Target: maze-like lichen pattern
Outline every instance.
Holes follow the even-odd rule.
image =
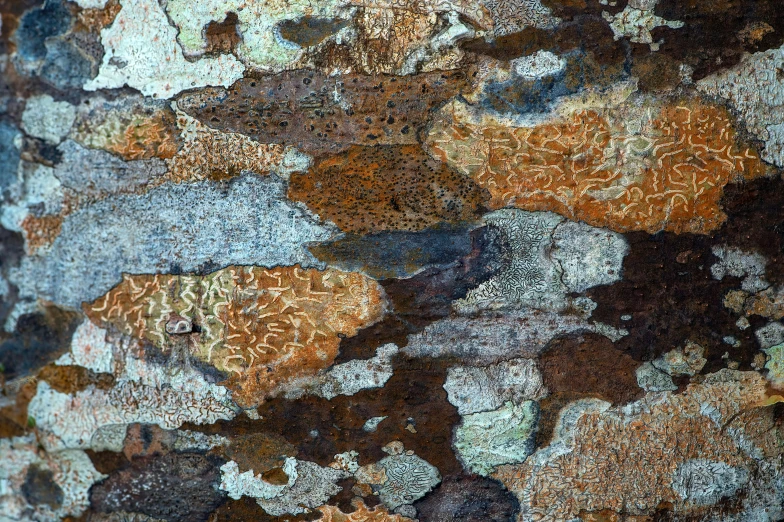
[[[463,121],[459,111],[445,112],[445,119],[435,125],[429,136],[431,152],[473,178],[492,193],[492,207],[516,206],[526,210],[552,210],[570,218],[621,232],[639,230],[653,233],[664,230],[677,232],[706,233],[717,228],[726,218],[719,205],[724,186],[730,181],[753,178],[765,173],[759,157],[751,148],[739,146],[726,109],[698,102],[659,104],[653,102],[629,103],[618,108],[577,110],[567,117],[532,127],[515,128],[493,123],[476,124]]]
[[[221,132],[210,128],[198,121],[184,114],[178,116],[178,125],[183,129],[184,145],[168,162],[169,172],[165,178],[177,182],[194,181],[208,179],[220,180],[240,175],[244,171],[251,171],[260,174],[267,174],[270,170],[283,161],[284,147],[278,144],[259,143],[241,134]]]
[[[380,488],[379,495],[384,504],[392,509],[404,504],[410,504],[427,494],[440,480],[440,476],[436,468],[417,456],[404,454],[405,455],[392,455],[379,461],[379,465],[384,469],[387,479]]]
[[[672,503],[677,512],[696,514],[702,508],[682,498],[672,487],[679,467],[693,459],[704,459],[742,470],[753,465],[769,445],[768,435],[758,429],[758,408],[765,397],[766,382],[759,373],[722,370],[707,377],[702,384],[691,384],[684,393],[653,395],[624,407],[576,412],[572,428],[561,434],[559,440],[533,454],[523,464],[502,466],[493,476],[516,494],[522,504],[518,520],[558,521],[574,519],[581,511],[594,512],[606,509],[631,515],[650,515],[661,502]],[[712,489],[722,489],[717,483]]]
[[[509,246],[501,269],[497,274],[474,289],[470,290],[465,298],[455,303],[456,309],[467,311],[474,308],[494,308],[510,305],[526,305],[547,309],[560,307],[566,289],[561,281],[563,271],[549,257],[553,231],[564,218],[552,213],[534,213],[521,211],[514,209],[503,209],[485,216],[484,222],[498,231]]]
[[[337,354],[340,335],[352,336],[359,329],[378,320],[383,312],[383,292],[376,282],[360,274],[329,269],[325,271],[295,267],[262,268],[258,267],[229,267],[206,276],[186,275],[155,275],[125,276],[123,282],[103,297],[85,307],[86,314],[97,324],[114,326],[124,333],[150,342],[166,352],[186,345],[191,355],[230,375],[226,383],[234,392],[234,400],[243,405],[256,404],[275,391],[277,386],[292,379],[315,374],[332,363]],[[166,325],[172,322],[191,321],[191,333],[168,334]]]
[[[552,15],[550,9],[542,5],[541,0],[484,0],[483,3],[490,12],[495,22],[494,32],[495,36],[503,36],[517,32],[529,27],[545,29],[554,27],[561,20]]]

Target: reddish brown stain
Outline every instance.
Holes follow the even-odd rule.
[[[378,232],[388,230],[418,231],[442,222],[472,221],[478,217],[485,200],[484,191],[445,164],[429,157],[418,145],[353,147],[344,153],[319,161],[307,174],[296,173],[291,176],[288,195],[291,199],[304,202],[310,209],[324,218],[334,222],[344,231],[358,233]]]

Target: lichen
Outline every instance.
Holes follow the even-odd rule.
[[[156,0],[121,0],[122,8],[111,25],[101,31],[101,42],[105,51],[98,76],[84,84],[84,89],[90,91],[128,86],[136,89],[146,96],[158,98],[169,98],[186,89],[209,85],[227,86],[243,76],[245,66],[233,56],[206,57],[193,62],[187,60],[177,40],[177,29],[170,25],[166,13]]]
[[[784,64],[784,47],[746,55],[740,63],[729,69],[707,77],[697,83],[697,89],[707,95],[723,98],[740,114],[748,129],[754,136],[766,143],[761,154],[762,158],[780,167],[784,166],[784,127],[781,123],[784,112],[784,82],[777,72]]]
[[[677,512],[687,515],[705,514],[706,504],[712,505],[723,495],[749,485],[747,481],[733,479],[732,486],[722,483],[722,473],[711,475],[702,487],[697,480],[689,482],[687,476],[693,459],[702,459],[718,469],[735,469],[728,477],[754,472],[759,449],[768,444],[753,423],[746,424],[766,396],[764,378],[757,373],[722,370],[708,376],[699,384],[690,384],[683,393],[659,392],[625,406],[611,408],[609,404],[599,401],[576,401],[561,411],[557,435],[549,445],[536,451],[522,464],[502,466],[493,475],[516,494],[522,505],[518,520],[566,520],[576,517],[581,511],[594,512],[606,509],[638,516],[651,514],[661,502],[671,502]],[[680,486],[688,481],[696,490],[687,491]],[[698,495],[693,502],[689,495]]]
[[[544,396],[546,391],[535,361],[528,359],[515,359],[484,367],[464,366],[454,366],[449,368],[444,388],[447,392],[449,402],[456,407],[461,415],[465,415],[485,411],[496,410],[508,401],[519,403],[526,400],[535,400]]]
[[[738,143],[730,115],[725,108],[694,100],[663,102],[641,98],[613,107],[593,108],[589,105],[568,110],[544,123],[530,127],[510,127],[486,114],[476,123],[464,105],[454,102],[446,107],[428,134],[428,148],[435,156],[469,176],[491,193],[491,208],[514,206],[526,210],[548,210],[588,224],[621,232],[640,230],[654,233],[663,230],[676,232],[707,233],[719,227],[726,218],[719,205],[724,185],[733,181],[758,177],[766,172],[754,150]]]
[[[378,320],[384,312],[384,294],[378,283],[359,274],[329,269],[322,271],[295,266],[266,269],[262,268],[233,266],[205,276],[185,275],[125,276],[122,283],[101,298],[84,307],[89,318],[103,326],[111,325],[126,334],[153,344],[166,353],[175,353],[181,350],[225,373],[229,377],[226,383],[233,391],[235,400],[247,408],[278,392],[290,382],[300,378],[313,376],[330,365],[336,356],[340,336],[352,336],[361,328]],[[321,392],[328,395],[339,393],[328,377]]]
[[[530,400],[517,402],[507,401],[497,409],[464,415],[460,424],[455,430],[454,447],[467,470],[473,473],[487,476],[498,466],[504,464],[515,464],[523,462],[535,449],[534,437],[538,419],[538,407],[536,402]]]
[[[603,17],[609,23],[616,40],[626,36],[632,43],[648,44],[651,51],[658,51],[662,41],[654,42],[651,31],[659,27],[667,27],[673,29],[678,29],[684,27],[684,21],[671,21],[655,15],[653,11],[659,0],[630,0],[624,10],[614,16],[605,11],[601,13]]]
[[[123,273],[153,273],[169,271],[173,267],[183,271],[194,271],[204,266],[224,267],[233,264],[272,266],[301,263],[307,266],[320,266],[304,247],[305,242],[330,239],[335,231],[331,226],[318,224],[307,211],[302,210],[285,201],[285,184],[278,178],[265,178],[247,173],[230,182],[227,190],[210,180],[172,185],[164,184],[143,194],[122,194],[104,199],[75,211],[64,219],[61,232],[46,252],[24,258],[20,268],[11,270],[9,279],[18,286],[23,297],[35,299],[40,296],[62,306],[77,308],[85,301],[93,301],[121,282]],[[101,234],[95,234],[92,226],[101,222]]]

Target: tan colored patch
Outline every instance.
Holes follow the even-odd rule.
[[[360,7],[354,16],[353,23],[357,37],[349,42],[331,41],[303,59],[303,63],[312,63],[319,67],[329,70],[348,71],[370,74],[399,74],[409,66],[407,63],[417,48],[427,47],[429,40],[439,31],[439,18],[434,14],[421,10],[401,8],[395,9],[368,7]],[[458,68],[464,53],[453,48],[440,53],[436,58],[442,71]]]
[[[114,376],[107,374],[97,374],[90,370],[81,366],[59,365],[50,364],[42,368],[39,373],[38,378],[47,382],[52,388],[61,393],[70,394],[74,394],[87,388],[92,385],[97,388],[106,390],[111,389],[114,384]]]
[[[756,315],[773,320],[779,320],[784,318],[784,288],[778,287],[771,287],[753,294],[740,290],[733,290],[728,292],[724,299],[724,306],[739,314],[744,314],[748,316]]]
[[[366,506],[362,500],[356,499],[351,502],[355,510],[350,513],[343,513],[337,506],[322,506],[317,508],[323,515],[316,521],[323,522],[413,522],[412,519],[395,514],[391,514],[383,505],[379,505],[371,509]]]
[[[318,163],[307,174],[295,174],[291,176],[288,195],[291,199],[303,202],[315,213],[334,222],[343,231],[361,233],[395,230],[418,231],[442,222],[470,221],[476,219],[485,200],[484,191],[445,164],[432,159],[418,146],[388,146],[366,147],[354,146],[344,153],[330,157]]]
[[[210,128],[187,115],[181,114],[178,119],[179,126],[183,129],[184,146],[168,161],[169,172],[166,176],[167,180],[178,182],[194,181],[208,179],[220,180],[240,175],[245,170],[252,171],[258,174],[267,174],[273,166],[279,165],[283,161],[284,147],[278,144],[261,144],[241,134],[221,132]]]
[[[40,248],[50,245],[59,235],[62,229],[63,215],[47,215],[40,217],[36,217],[32,215],[28,215],[24,219],[21,224],[25,236],[27,253],[31,255],[35,254]]]
[[[281,468],[285,462],[286,457],[296,456],[297,449],[280,436],[274,434],[260,433],[255,433],[250,435],[240,436],[233,438],[229,446],[225,448],[224,453],[227,458],[237,463],[240,472],[251,470],[257,475]]]
[[[112,24],[122,7],[119,0],[109,0],[103,8],[97,9],[81,9],[77,15],[74,31],[84,31],[96,33],[100,33],[100,30]]]
[[[314,375],[331,365],[337,354],[341,336],[353,336],[357,330],[375,322],[383,316],[385,297],[379,284],[361,274],[330,269],[322,271],[297,266],[270,268],[232,266],[206,276],[186,275],[125,275],[122,283],[94,303],[85,305],[85,312],[92,321],[103,326],[112,325],[124,333],[150,342],[166,352],[186,346],[191,355],[230,375],[224,384],[234,391],[234,401],[246,408],[257,405],[267,397],[275,394],[279,386],[297,378]],[[190,323],[190,328],[172,328],[183,320]]]
[[[531,211],[555,211],[571,219],[621,232],[641,230],[653,233],[664,230],[680,233],[707,233],[719,227],[727,219],[719,205],[724,186],[729,182],[761,176],[766,171],[754,149],[736,144],[736,135],[726,109],[693,100],[680,103],[627,103],[616,108],[591,108],[578,110],[554,121],[531,127],[509,127],[492,121],[470,122],[464,110],[454,104],[434,126],[427,138],[432,154],[471,177],[492,194],[492,208],[512,206]]]
[[[759,43],[766,35],[775,31],[770,25],[764,22],[759,21],[755,22],[752,22],[746,25],[738,34],[738,38],[746,45],[753,45]]]
[[[149,457],[169,453],[170,449],[173,444],[176,437],[175,432],[169,430],[165,430],[154,424],[141,424],[135,423],[128,426],[126,431],[126,435],[123,446],[123,454],[129,460],[142,457]]]
[[[729,466],[749,466],[754,459],[740,448],[739,439],[766,454],[777,443],[777,436],[771,428],[770,411],[753,409],[766,397],[766,381],[759,373],[724,370],[706,377],[702,384],[690,384],[683,394],[651,394],[644,399],[625,407],[611,408],[605,411],[589,408],[579,414],[572,415],[573,428],[559,435],[567,450],[546,455],[547,448],[541,449],[521,464],[501,466],[493,476],[518,496],[523,504],[521,512],[541,522],[572,519],[580,513],[606,510],[633,515],[649,515],[663,502],[672,503],[677,511],[686,515],[700,512],[700,507],[679,496],[672,488],[674,474],[679,466],[692,459],[723,463]]]

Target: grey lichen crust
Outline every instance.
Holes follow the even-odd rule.
[[[230,497],[238,499],[244,496],[255,498],[258,504],[269,514],[275,516],[306,513],[310,509],[320,506],[332,496],[342,490],[335,482],[350,476],[347,472],[327,467],[322,467],[313,462],[298,460],[292,457],[287,457],[281,469],[288,479],[285,484],[272,484],[264,480],[260,474],[250,470],[240,473],[236,462],[230,461],[221,467],[221,489],[227,492]]]
[[[386,476],[386,481],[379,490],[379,498],[388,508],[393,509],[403,505],[410,504],[421,498],[435,487],[440,482],[441,477],[437,469],[416,455],[401,454],[387,456],[378,462],[378,466],[384,469]]]
[[[300,264],[305,267],[322,267],[304,247],[307,242],[328,240],[335,232],[331,225],[319,223],[311,214],[285,199],[285,182],[274,176],[263,178],[251,173],[245,173],[225,186],[209,181],[186,184],[166,184],[141,195],[121,195],[104,199],[65,218],[61,233],[46,252],[25,258],[20,267],[12,272],[11,281],[19,287],[21,296],[32,299],[41,297],[62,306],[78,308],[82,302],[95,300],[121,281],[123,273],[169,273],[173,271],[193,272],[205,268],[215,269],[233,264],[267,266]],[[102,225],[96,233],[96,222]]]
[[[517,359],[498,363],[485,367],[461,366],[450,367],[444,387],[447,392],[449,402],[456,407],[461,415],[497,409],[506,401],[513,401],[517,403],[527,400],[536,400],[542,398],[546,393],[541,376],[533,359]]]
[[[483,216],[485,224],[495,230],[509,246],[498,274],[470,291],[466,298],[456,301],[453,306],[458,313],[469,314],[486,309],[531,308],[540,310],[559,311],[568,306],[568,292],[580,293],[595,286],[613,283],[621,278],[623,260],[628,251],[628,245],[622,235],[611,231],[569,221],[553,212],[531,212],[514,209],[502,209]]]

